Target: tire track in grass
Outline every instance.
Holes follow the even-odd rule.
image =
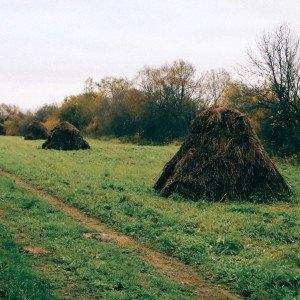
[[[139,243],[130,237],[117,232],[107,226],[97,219],[88,215],[80,210],[45,192],[32,186],[14,174],[8,172],[2,168],[0,168],[0,172],[4,175],[9,178],[22,187],[28,190],[73,218],[75,220],[95,230],[100,235],[100,239],[103,239],[115,242],[122,245],[127,245],[129,244],[139,250],[142,250],[142,259],[151,264],[161,273],[172,280],[184,286],[187,286],[193,289],[194,293],[201,299],[240,299],[240,297],[216,285],[211,285],[192,268],[186,265],[175,258],[168,256],[152,250],[144,245]],[[87,237],[94,237],[87,234]]]

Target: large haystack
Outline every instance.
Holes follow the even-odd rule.
[[[247,117],[241,112],[218,106],[214,106],[200,113],[193,121],[188,137],[174,157],[166,164],[160,177],[155,185],[155,189],[161,192],[163,196],[168,196],[173,193],[177,193],[187,198],[195,200],[201,197],[213,200],[223,201],[227,199],[235,200],[242,199],[248,199],[254,196],[261,198],[277,197],[291,194],[290,189],[272,161],[264,150]]]
[[[25,140],[32,140],[47,139],[48,135],[47,129],[46,128],[43,123],[36,121],[31,122],[28,127],[24,136]]]
[[[4,125],[0,123],[0,135],[6,135],[6,129]]]
[[[49,137],[42,146],[42,148],[46,149],[69,150],[89,149],[90,147],[88,143],[82,138],[78,129],[68,122],[63,122],[54,127],[54,128],[51,132]]]

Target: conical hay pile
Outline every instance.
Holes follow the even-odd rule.
[[[0,135],[6,135],[6,130],[4,125],[0,123]]]
[[[48,135],[47,129],[46,128],[43,123],[37,121],[33,121],[27,128],[24,138],[26,140],[32,140],[47,139]]]
[[[154,186],[156,190],[161,191],[163,196],[168,196],[173,193],[177,193],[189,199],[196,200],[202,197],[221,201],[228,199],[234,200],[245,199],[256,196],[262,199],[291,194],[290,189],[272,161],[264,150],[247,117],[237,110],[233,110],[223,107],[215,106],[204,111],[197,116],[192,123],[188,137],[174,157],[166,164],[160,177]]]
[[[90,147],[88,143],[82,138],[78,129],[68,122],[63,122],[54,127],[54,128],[51,132],[49,137],[48,138],[42,146],[43,149],[72,150],[87,149],[91,148]]]

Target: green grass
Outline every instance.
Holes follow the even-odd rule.
[[[18,245],[14,241],[6,226],[0,223],[0,298],[11,299],[52,299],[50,292],[50,286],[42,280],[31,270],[29,260]]]
[[[95,240],[84,237],[84,233],[94,231],[80,225],[60,211],[13,183],[8,179],[0,175],[0,205],[1,209],[0,228],[0,290],[4,299],[72,299],[76,298],[91,299],[194,299],[193,293],[185,289],[155,272],[153,267],[143,261],[138,257],[142,254],[128,246],[119,246],[112,242]],[[34,249],[38,247],[44,251],[25,253],[24,249],[29,246]]]
[[[0,165],[34,185],[41,188],[107,223],[112,227],[137,239],[162,252],[172,255],[193,266],[213,282],[220,283],[248,298],[255,299],[293,299],[298,295],[300,276],[299,265],[299,221],[300,173],[299,166],[280,161],[279,167],[293,188],[295,196],[290,202],[272,202],[268,204],[257,204],[248,202],[238,203],[211,203],[204,201],[194,203],[175,195],[167,199],[160,197],[152,188],[164,165],[178,149],[176,145],[162,146],[141,146],[103,141],[90,140],[91,150],[74,152],[46,151],[39,148],[41,142],[31,142],[13,137],[0,137]]]

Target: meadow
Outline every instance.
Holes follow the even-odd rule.
[[[107,224],[111,227],[158,251],[177,258],[186,264],[191,266],[212,283],[220,284],[245,298],[254,299],[292,299],[298,296],[300,278],[299,233],[300,166],[284,160],[277,161],[277,165],[293,189],[294,195],[288,202],[277,202],[272,199],[263,205],[258,198],[248,202],[209,202],[202,200],[192,202],[177,195],[166,198],[161,197],[152,187],[166,162],[173,156],[179,146],[174,144],[165,146],[142,146],[109,141],[89,140],[91,150],[66,152],[40,149],[41,141],[25,141],[19,137],[0,137],[0,167],[18,176],[35,187],[43,190],[74,206]],[[99,282],[92,270],[82,270],[82,274],[73,279],[80,292],[81,280],[95,281],[92,290],[83,292],[93,298],[99,289],[104,289],[111,298],[121,299],[120,295],[145,299],[145,285],[150,292],[149,298],[193,298],[193,294],[160,276],[149,266],[145,266],[132,251],[124,259],[122,250],[108,244],[95,246],[82,239],[83,228],[74,229],[72,220],[60,223],[67,218],[57,211],[46,218],[44,212],[50,208],[45,204],[35,204],[36,199],[26,208],[23,199],[30,203],[32,195],[28,195],[6,179],[1,177],[1,209],[7,211],[1,237],[9,241],[9,247],[19,248],[9,235],[19,233],[22,228],[27,229],[31,238],[56,251],[55,259],[67,260],[65,267],[57,276],[53,260],[49,262],[53,274],[52,285],[39,284],[43,293],[51,293],[50,288],[60,289],[63,282],[73,276],[73,270],[78,268],[75,264],[90,258],[88,265],[94,265],[96,256],[85,252],[101,253],[101,257],[107,257],[109,268],[117,271],[111,276],[120,276],[117,270],[121,262],[127,261],[123,267],[129,274],[126,282],[121,284],[125,286],[134,278],[133,291],[124,289],[118,294],[109,294],[110,288],[106,289],[114,280],[104,275]],[[66,241],[76,244],[78,251],[74,251],[69,247],[62,252]],[[25,269],[34,262],[26,256],[22,259]],[[144,277],[133,276],[142,268],[148,268]],[[66,231],[73,233],[64,239]],[[0,280],[6,276],[2,271]],[[36,228],[41,229],[45,234],[41,234]]]
[[[158,274],[152,266],[139,259],[140,254],[130,246],[119,246],[115,243],[100,240],[94,241],[87,237],[93,233],[90,228],[80,225],[68,216],[29,192],[20,187],[4,176],[0,175],[1,184],[0,191],[1,210],[0,227],[0,290],[4,299],[97,299],[101,298],[110,299],[196,299],[192,292]]]

